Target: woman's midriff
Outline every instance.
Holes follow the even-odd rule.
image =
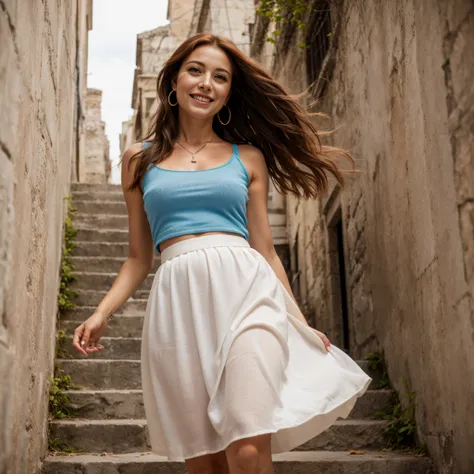
[[[218,232],[212,231],[214,232],[207,232],[195,234],[189,234],[171,238],[164,241],[159,244],[160,253],[161,253],[168,247],[178,242],[200,236],[216,234],[239,235],[241,235],[235,233],[218,231]]]

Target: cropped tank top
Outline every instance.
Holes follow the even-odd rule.
[[[249,176],[245,167],[241,160],[237,144],[232,144],[232,155],[227,162],[217,167],[200,170],[173,170],[165,169],[151,163],[142,180],[144,208],[149,222],[155,249],[160,254],[159,244],[167,239],[183,235],[217,231],[236,233],[248,240],[249,236],[247,226],[246,207],[247,209]],[[149,142],[143,142],[143,147],[151,146]]]

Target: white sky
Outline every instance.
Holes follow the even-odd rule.
[[[103,91],[102,102],[102,119],[106,125],[106,134],[110,142],[110,158],[112,162],[112,174],[111,181],[116,184],[120,183],[120,170],[117,165],[120,158],[119,139],[122,123],[132,115],[131,100],[136,54],[136,40],[137,34],[168,23],[166,19],[168,0],[93,0],[93,27],[89,34],[88,79],[88,87],[100,89]]]

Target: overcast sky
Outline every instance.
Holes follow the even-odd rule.
[[[168,0],[93,0],[93,28],[89,33],[88,82],[89,87],[103,90],[102,107],[102,119],[106,125],[106,133],[110,143],[110,158],[112,162],[112,183],[120,184],[120,169],[116,166],[120,158],[119,137],[122,122],[128,119],[132,115],[131,98],[136,55],[136,40],[137,34],[168,23],[166,16]]]

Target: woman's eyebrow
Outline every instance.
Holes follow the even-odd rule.
[[[186,64],[191,63],[195,63],[201,65],[203,67],[205,67],[205,64],[200,61],[195,60],[191,60],[186,63]],[[216,71],[221,71],[225,72],[230,75],[229,71],[223,68],[216,68]]]

